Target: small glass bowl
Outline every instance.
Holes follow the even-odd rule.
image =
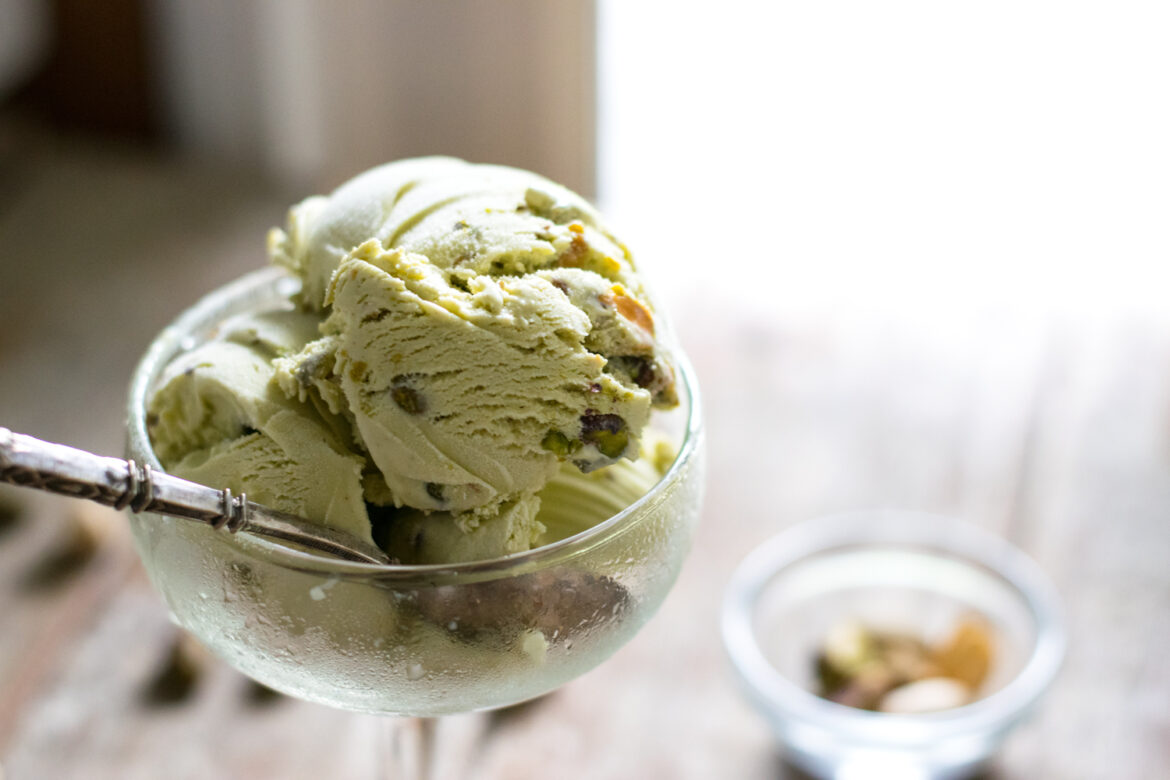
[[[1052,681],[1063,659],[1065,641],[1057,592],[1036,564],[1005,540],[955,519],[908,512],[872,511],[808,521],[770,539],[746,558],[729,584],[723,607],[722,633],[727,652],[751,701],[768,719],[790,762],[818,778],[960,778],[980,770],[1012,728],[1020,723]],[[815,657],[828,631],[844,619],[925,636],[939,633],[973,612],[988,621],[997,642],[991,671],[976,700],[964,706],[923,714],[893,714],[857,709],[815,695]]]

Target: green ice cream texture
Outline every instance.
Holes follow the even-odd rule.
[[[367,171],[325,196],[313,196],[290,208],[286,228],[269,231],[269,259],[301,279],[301,290],[284,310],[246,315],[224,323],[212,338],[169,364],[148,406],[148,429],[163,468],[185,478],[247,494],[249,498],[376,542],[403,563],[448,563],[499,557],[565,538],[621,510],[655,483],[673,454],[667,444],[643,435],[652,410],[676,406],[674,365],[651,301],[629,253],[586,199],[526,170],[435,157],[396,161]]]

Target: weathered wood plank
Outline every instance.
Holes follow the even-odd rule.
[[[354,778],[371,777],[377,764],[377,724],[370,719],[280,697],[258,698],[250,681],[207,654],[193,658],[197,673],[187,694],[172,702],[151,699],[152,683],[168,664],[168,651],[177,633],[157,597],[143,581],[122,590],[56,671],[55,679],[23,711],[5,761],[12,777],[154,778],[163,775],[179,778],[227,777]]]
[[[1170,635],[1170,332],[1160,323],[1120,321],[1104,328],[1079,329],[1068,337],[1068,349],[1043,393],[1045,414],[1034,454],[1024,543],[1056,581],[1065,601],[1070,643],[1067,663],[1040,718],[1014,743],[1006,761],[1022,776],[1081,777],[1156,777],[1170,769],[1170,667],[1164,658]]]
[[[124,519],[114,511],[54,497],[26,495],[11,490],[4,493],[13,506],[22,507],[20,524],[0,541],[0,612],[3,616],[3,631],[0,635],[0,752],[11,742],[12,734],[24,712],[51,676],[56,664],[69,654],[103,611],[106,601],[122,587],[136,563],[130,549]]]

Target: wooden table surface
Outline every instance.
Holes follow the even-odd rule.
[[[992,772],[1006,778],[1165,777],[1170,770],[1170,332],[1164,321],[1118,311],[1092,319],[1004,312],[939,319],[879,313],[847,318],[745,309],[722,289],[672,300],[681,335],[701,376],[709,434],[709,474],[702,526],[679,581],[657,617],[610,661],[546,698],[502,713],[454,717],[440,726],[440,776],[482,778],[754,778],[800,776],[780,758],[763,723],[737,693],[719,643],[717,621],[722,590],[740,559],[763,539],[800,520],[857,508],[903,508],[960,516],[1007,537],[1032,555],[1056,582],[1066,606],[1070,644],[1065,668],[1036,716],[1013,735]],[[0,775],[6,780],[33,778],[364,778],[376,771],[382,721],[268,695],[218,661],[182,644],[175,668],[176,631],[133,556],[122,519],[111,512],[25,491],[0,491]],[[127,153],[72,148],[64,164],[43,148],[40,156],[13,164],[0,192],[0,426],[108,453],[121,451],[121,396],[137,354],[180,305],[261,262],[264,229],[281,220],[287,197],[255,189],[244,177],[226,178]],[[57,561],[77,527],[102,527],[96,549],[86,561]]]

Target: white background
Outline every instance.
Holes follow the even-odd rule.
[[[914,317],[1003,310],[1095,317],[1170,311],[1170,4],[1145,2],[811,2],[629,3],[602,0],[600,12],[600,200],[667,296],[717,295],[746,307],[848,316],[850,312],[904,311]]]

